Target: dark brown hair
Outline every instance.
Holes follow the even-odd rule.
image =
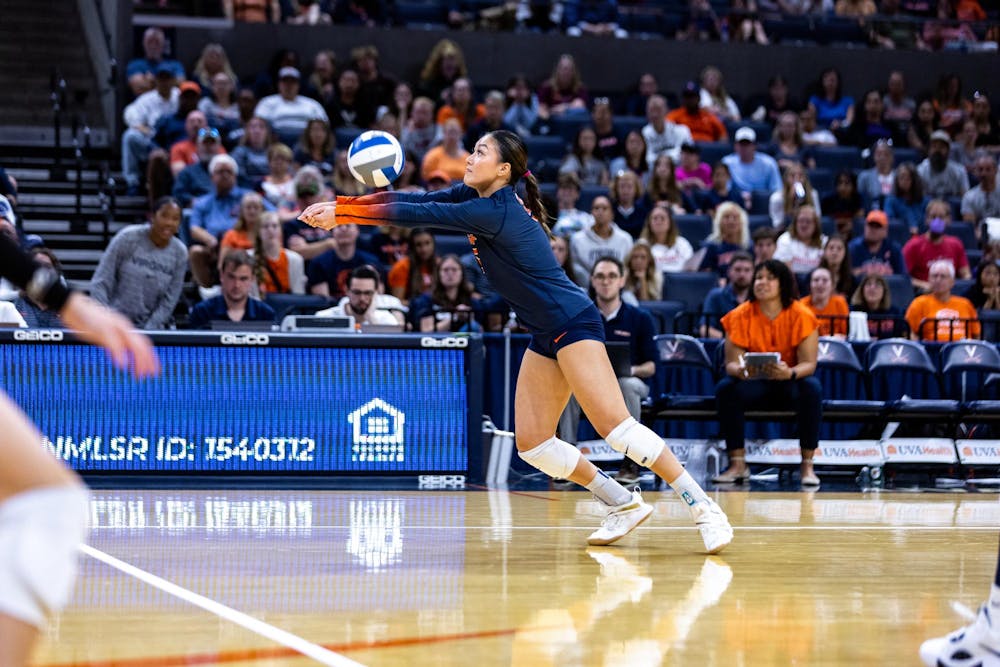
[[[518,134],[505,130],[492,131],[489,136],[496,142],[501,162],[510,163],[511,169],[509,183],[513,188],[522,178],[525,184],[526,204],[533,218],[537,220],[542,226],[547,235],[551,235],[548,224],[549,216],[544,206],[536,177],[528,170],[527,159],[527,148]]]

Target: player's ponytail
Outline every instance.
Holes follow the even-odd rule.
[[[537,179],[527,168],[527,149],[522,139],[515,133],[503,129],[490,133],[498,147],[501,161],[511,164],[511,174],[509,182],[512,187],[516,186],[519,181],[523,179],[525,184],[525,203],[533,218],[537,220],[542,226],[547,235],[551,236],[548,224],[550,217],[542,201]]]

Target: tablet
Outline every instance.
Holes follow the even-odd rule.
[[[780,354],[776,352],[762,352],[758,353],[748,352],[743,357],[745,366],[750,367],[758,367],[770,364],[776,364],[780,362]]]

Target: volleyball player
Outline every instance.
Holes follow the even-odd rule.
[[[0,666],[23,666],[48,616],[62,607],[69,595],[75,575],[78,544],[86,537],[89,508],[88,492],[77,476],[54,458],[41,446],[41,437],[21,411],[0,392],[0,565]],[[12,240],[0,234],[0,275],[22,288],[33,301],[57,313],[79,338],[105,348],[116,365],[123,368],[131,362],[137,378],[157,373],[159,363],[147,338],[133,332],[128,321],[80,293],[70,292],[51,268],[33,264]]]
[[[997,569],[988,600],[981,606],[974,622],[945,636],[925,641],[920,648],[921,660],[930,667],[1000,667],[1000,555],[998,555]]]
[[[604,329],[601,315],[587,295],[569,280],[551,252],[537,181],[527,169],[527,153],[523,141],[514,133],[500,130],[481,137],[467,160],[463,183],[439,192],[422,194],[390,192],[354,197],[338,197],[336,201],[310,205],[299,217],[309,225],[329,229],[338,224],[430,226],[468,234],[474,256],[498,293],[511,305],[520,323],[532,332],[532,339],[520,365],[515,397],[515,427],[518,455],[532,466],[553,477],[568,479],[589,489],[608,509],[600,528],[588,537],[589,544],[604,545],[616,542],[648,517],[653,508],[643,501],[638,490],[631,493],[583,457],[576,447],[555,437],[558,420],[572,392],[595,428],[613,448],[667,480],[689,509],[709,553],[717,553],[730,543],[734,534],[726,516],[679,463],[660,437],[630,416],[604,347]],[[513,190],[522,178],[526,187],[526,207]]]

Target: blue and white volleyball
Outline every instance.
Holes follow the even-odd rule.
[[[395,137],[383,131],[373,130],[362,133],[351,144],[348,150],[348,167],[353,176],[368,187],[385,187],[394,181],[402,172],[404,164],[404,154],[401,146]]]

